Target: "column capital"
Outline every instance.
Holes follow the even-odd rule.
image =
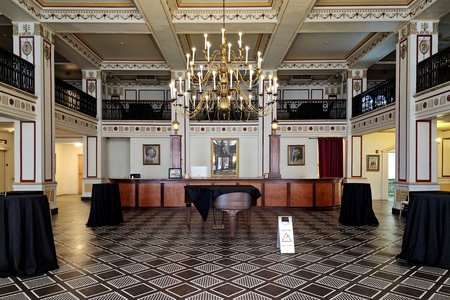
[[[91,70],[83,69],[82,72],[82,79],[102,79],[102,72],[99,70],[94,70],[96,69]]]
[[[413,35],[425,35],[438,34],[438,25],[439,21],[433,20],[413,20],[415,21],[411,21],[400,28],[398,35],[398,41],[401,41],[407,38],[408,36]]]
[[[347,74],[346,78],[349,79],[360,79],[367,78],[367,69],[349,69],[348,71],[347,69]]]
[[[55,41],[54,37],[55,35],[53,31],[48,27],[41,23],[35,22],[13,22],[13,36],[23,36],[27,37],[34,36],[40,36],[54,45],[54,41]]]

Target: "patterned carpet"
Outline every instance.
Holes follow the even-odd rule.
[[[319,211],[257,207],[252,210],[251,230],[247,230],[245,216],[241,218],[236,240],[229,239],[229,227],[225,219],[225,229],[213,229],[212,216],[203,227],[198,213],[193,211],[192,226],[190,232],[185,225],[186,213],[185,208],[163,208],[124,210],[124,222],[122,226],[90,228],[85,227],[89,212],[89,202],[81,202],[79,196],[59,196],[58,200],[59,212],[52,221],[59,264],[60,268],[42,276],[29,278],[0,278],[0,299],[52,299],[56,300],[87,299],[117,300],[124,299],[203,299],[207,300],[224,299],[256,300],[263,299],[343,299],[450,299],[450,270],[411,265],[396,260],[394,256],[400,252],[405,219],[399,221],[397,216],[391,214],[391,203],[384,201],[374,202],[374,209],[380,223],[380,227],[346,227],[338,224],[339,210]],[[278,215],[293,215],[296,253],[281,255],[276,247],[276,227]]]

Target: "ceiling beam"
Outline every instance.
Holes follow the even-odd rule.
[[[171,18],[169,10],[165,1],[134,0],[135,4],[141,14],[143,15],[147,25],[152,33],[156,43],[170,68],[173,70],[184,70],[185,66],[185,61],[183,52],[176,32],[171,22]]]
[[[279,10],[278,23],[269,41],[263,57],[263,62],[262,67],[265,69],[277,69],[283,60],[292,43],[295,39],[297,33],[304,22],[308,14],[313,7],[316,0],[295,1],[289,0],[283,2]]]

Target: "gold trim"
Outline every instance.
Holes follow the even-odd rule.
[[[62,3],[56,2],[48,2],[44,0],[34,0],[43,7],[91,7],[112,8],[135,8],[135,7],[131,2],[129,3],[124,3],[104,2],[85,2],[87,3],[79,2],[71,2],[67,3],[67,2]]]
[[[217,3],[204,2],[186,3],[184,5],[182,0],[176,0],[177,9],[178,8],[217,8],[222,7],[222,3],[217,2]],[[230,4],[229,3],[225,3],[225,7],[227,8],[248,7],[272,7],[273,5],[273,0],[269,0],[265,1],[262,1],[258,3],[254,2],[242,2]]]
[[[411,4],[414,0],[399,0],[395,2],[389,1],[377,1],[376,3],[372,2],[361,2],[357,1],[353,2],[344,2],[346,1],[340,2],[336,1],[320,3],[322,2],[320,0],[316,3],[314,7],[332,7],[353,6],[403,6],[407,6]]]

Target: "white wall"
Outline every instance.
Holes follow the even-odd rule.
[[[318,169],[318,140],[301,137],[285,137],[281,136],[280,163],[280,169],[282,178],[286,179],[303,178],[319,178]],[[288,145],[305,145],[305,166],[288,166]]]
[[[395,132],[383,132],[381,133],[376,133],[368,134],[363,136],[363,157],[362,161],[363,177],[366,177],[371,186],[372,194],[372,198],[376,200],[381,199],[387,199],[387,194],[388,166],[388,155],[382,155],[382,151],[389,149],[395,146]],[[380,155],[380,171],[367,171],[366,163],[367,163],[367,154],[376,154]]]
[[[129,177],[130,173],[130,138],[109,138],[106,142],[108,160],[108,178],[120,178]]]
[[[228,134],[223,136],[219,134],[214,134],[214,136],[205,134],[200,136],[191,136],[190,139],[191,146],[190,155],[190,166],[208,166],[208,177],[211,173],[211,138],[235,138],[239,139],[239,152],[238,156],[239,170],[239,178],[256,178],[258,175],[258,135],[249,135],[241,136]]]
[[[73,144],[55,143],[56,163],[56,174],[55,176],[57,184],[57,195],[68,194],[78,194],[78,155],[83,153],[83,147],[77,147]]]
[[[130,138],[130,173],[140,173],[142,178],[159,179],[164,178],[168,178],[168,171],[170,164],[170,137],[149,137],[147,138]],[[143,165],[143,144],[160,144],[160,165]]]

